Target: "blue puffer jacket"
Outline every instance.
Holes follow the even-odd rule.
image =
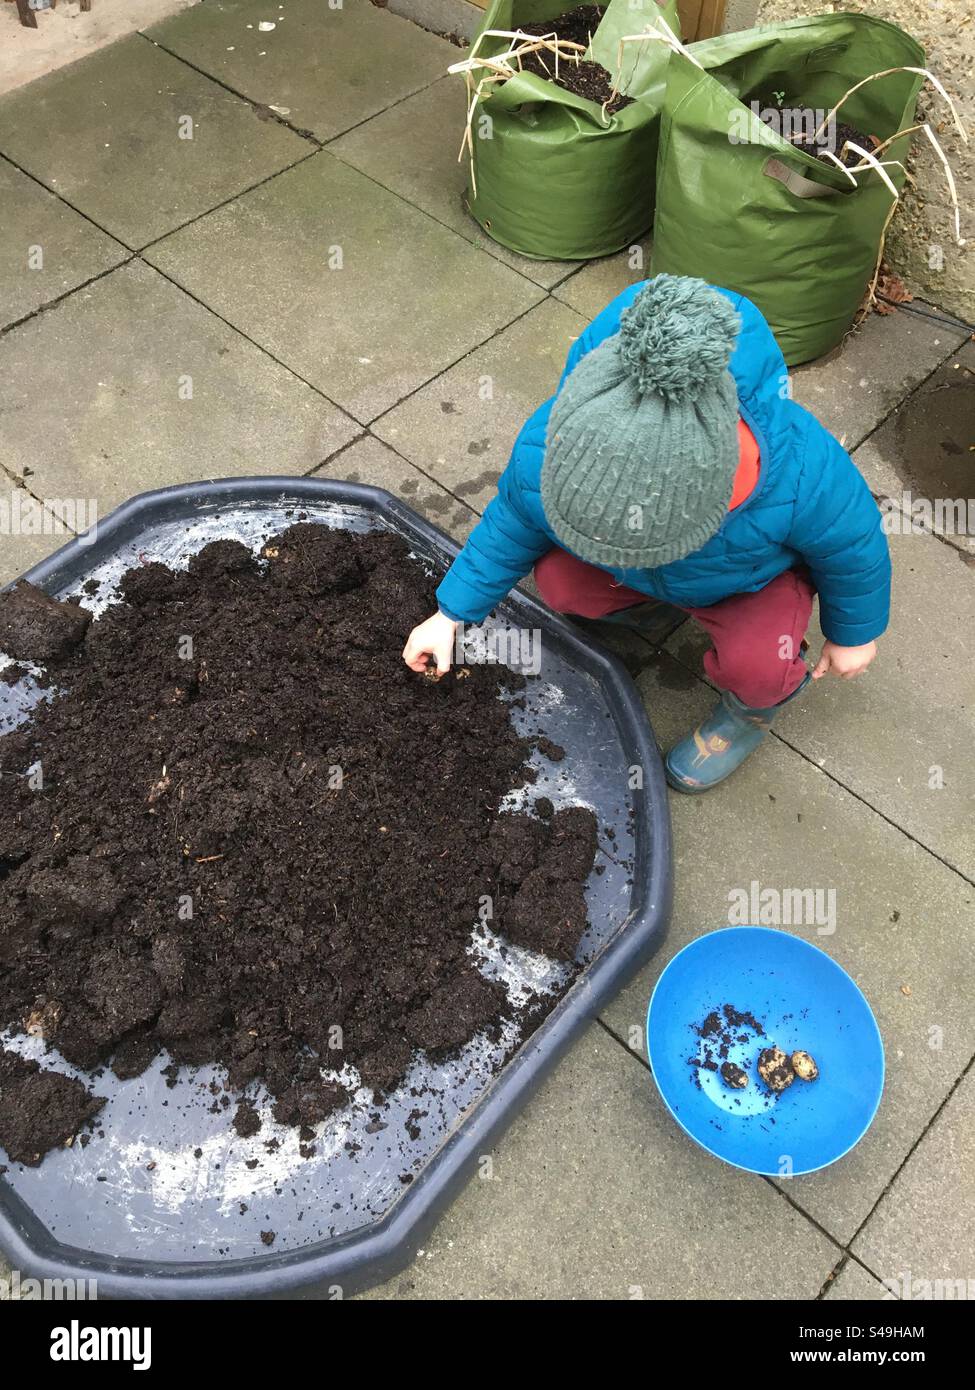
[[[787,370],[781,353],[761,313],[745,297],[721,290],[741,314],[742,328],[729,364],[738,388],[741,415],[758,441],[761,459],[759,478],[749,498],[727,514],[717,533],[701,548],[674,563],[652,569],[608,570],[619,582],[654,597],[687,607],[709,606],[730,595],[761,589],[779,574],[804,562],[819,593],[821,625],[826,636],[841,646],[861,645],[879,636],[889,622],[890,559],[878,509],[861,474],[841,446],[815,418],[789,398]],[[559,543],[545,516],[539,489],[550,400],[538,408],[521,429],[497,492],[436,592],[440,608],[450,618],[479,623],[548,550]],[[636,283],[601,312],[571,347],[562,380],[574,369],[581,357],[619,329],[620,317],[642,287]]]

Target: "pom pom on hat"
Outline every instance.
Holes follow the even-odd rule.
[[[692,399],[713,384],[727,368],[742,321],[728,299],[699,279],[660,274],[648,282],[621,317],[619,336],[619,356],[640,395],[656,392],[673,403]]]

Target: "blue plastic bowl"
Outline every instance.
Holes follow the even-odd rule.
[[[723,928],[691,942],[668,963],[652,992],[647,1019],[648,1058],[662,1098],[679,1125],[706,1150],[738,1168],[765,1175],[788,1177],[816,1171],[836,1161],[854,1147],[869,1127],[879,1106],[884,1080],[884,1054],[880,1033],[867,1000],[850,976],[824,952],[800,938],[775,929],[747,926]],[[716,1072],[690,1065],[688,1059],[702,1055],[696,1026],[726,1003],[755,1016],[767,1035],[732,1045],[727,1057],[749,1073],[748,1087],[738,1091],[728,1088]],[[798,1049],[811,1053],[820,1068],[819,1080],[809,1083],[797,1079],[783,1092],[772,1096],[757,1075],[756,1062],[761,1049],[775,1044],[788,1053]]]

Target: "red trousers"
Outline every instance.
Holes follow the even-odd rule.
[[[683,608],[709,635],[713,646],[704,656],[705,673],[718,688],[730,691],[751,708],[767,708],[779,703],[799,687],[808,669],[802,655],[803,638],[810,619],[814,589],[804,574],[792,569],[781,574],[759,591],[733,595],[710,606]],[[534,578],[543,600],[554,610],[574,616],[600,618],[649,600],[650,596],[616,583],[607,572],[582,561],[557,547],[543,556],[535,565]]]

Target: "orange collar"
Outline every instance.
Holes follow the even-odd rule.
[[[744,420],[739,417],[738,425],[739,461],[734,481],[733,490],[729,505],[729,510],[735,509],[749,497],[757,484],[760,470],[760,450],[754,436]]]

